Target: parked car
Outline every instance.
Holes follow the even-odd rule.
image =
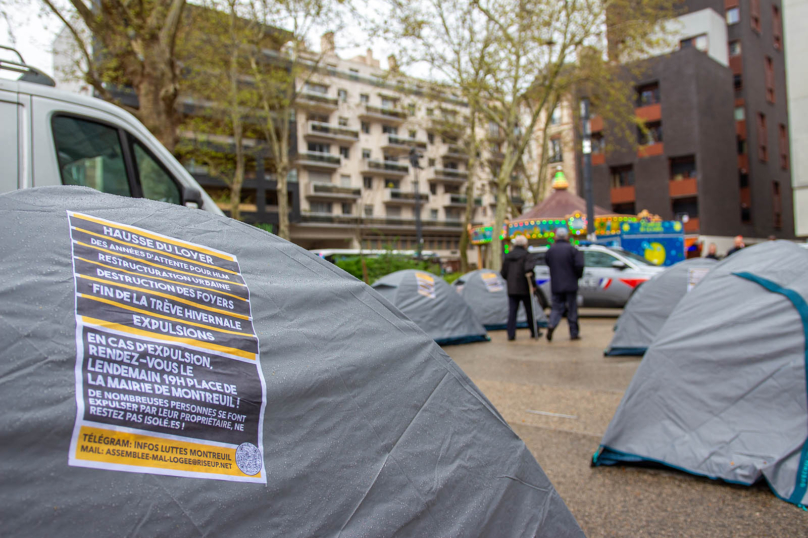
[[[595,307],[621,308],[625,305],[632,293],[643,283],[665,269],[652,265],[642,257],[617,247],[608,247],[597,245],[578,246],[583,253],[585,262],[584,276],[579,280],[578,306]],[[549,268],[544,264],[544,254],[549,247],[529,247],[535,264],[534,272],[539,300],[543,307],[549,306],[551,292]]]
[[[25,64],[20,56],[19,63],[0,58],[0,71],[21,74],[18,80],[0,79],[0,161],[3,165],[3,172],[0,176],[0,193],[35,187],[61,185],[75,185],[91,187],[103,192],[125,196],[145,198],[198,208],[221,215],[222,211],[175,158],[136,118],[119,107],[99,99],[56,89],[52,79],[35,68]],[[6,51],[16,52],[3,46]]]

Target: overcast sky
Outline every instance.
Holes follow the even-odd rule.
[[[55,16],[42,10],[37,0],[20,0],[17,7],[9,8],[9,17],[12,27],[4,20],[0,19],[0,45],[12,46],[20,52],[27,63],[53,76],[52,42],[63,26]],[[365,54],[368,47],[366,43],[348,48],[343,48],[347,43],[347,38],[343,38],[344,43],[340,44],[341,36],[337,36],[338,54],[345,59]],[[382,67],[386,67],[386,58],[394,49],[382,41],[374,41],[371,45],[374,52],[374,57],[381,60]],[[362,31],[359,27],[342,32],[343,36],[362,36]],[[319,49],[319,36],[311,36],[312,45],[314,49]],[[11,59],[10,53],[0,50],[1,57]],[[27,2],[29,7],[23,6]]]

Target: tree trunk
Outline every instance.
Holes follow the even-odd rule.
[[[278,218],[279,222],[277,235],[283,239],[290,240],[289,206],[288,208],[288,186],[287,179],[289,168],[288,156],[284,155],[280,155],[276,165],[276,177],[278,204]]]
[[[473,156],[468,163],[468,177],[465,194],[467,198],[463,226],[459,244],[460,256],[460,270],[463,275],[468,271],[468,255],[467,251],[470,240],[469,233],[469,229],[473,219],[474,209],[474,176],[472,171],[474,166],[476,166],[476,160]]]
[[[492,232],[491,251],[491,268],[498,271],[501,267],[502,263],[502,241],[500,238],[505,219],[505,213],[509,203],[508,196],[508,184],[507,179],[503,181],[502,171],[498,182],[497,203],[495,211],[495,220]],[[503,176],[508,178],[509,174]],[[507,237],[503,238],[507,241]]]
[[[158,73],[162,70],[157,66],[149,66],[145,70],[137,85],[136,89],[138,96],[139,105],[137,113],[138,118],[145,126],[169,151],[173,152],[177,142],[177,115],[175,109],[175,105],[178,93],[178,87],[171,80],[167,80]]]

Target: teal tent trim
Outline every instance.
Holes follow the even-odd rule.
[[[489,331],[496,330],[507,330],[507,324],[488,324],[484,325],[485,329]],[[524,329],[529,327],[528,323],[526,321],[522,322],[518,322],[516,327]],[[538,321],[537,324],[539,328],[547,328],[547,322],[543,321]]]
[[[805,350],[805,373],[806,385],[808,385],[808,304],[802,296],[794,290],[783,287],[776,283],[769,280],[747,272],[740,272],[732,274],[756,283],[771,292],[781,294],[791,301],[801,318],[806,345]],[[802,500],[808,490],[808,438],[803,443],[794,491],[787,501],[802,507]],[[805,396],[808,400],[808,389]]]
[[[647,350],[647,348],[632,348],[617,347],[613,348],[609,348],[604,351],[604,356],[643,356]]]
[[[458,345],[462,344],[486,341],[490,341],[490,337],[486,335],[467,335],[467,336],[448,338],[440,339],[436,339],[435,342],[439,345],[443,346],[448,345]]]

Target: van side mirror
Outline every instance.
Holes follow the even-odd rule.
[[[201,192],[197,188],[191,187],[185,187],[183,190],[183,204],[187,207],[198,209],[202,208],[204,203]]]
[[[616,269],[621,270],[627,269],[628,267],[626,263],[622,261],[618,260],[616,260],[612,262],[611,266]]]

